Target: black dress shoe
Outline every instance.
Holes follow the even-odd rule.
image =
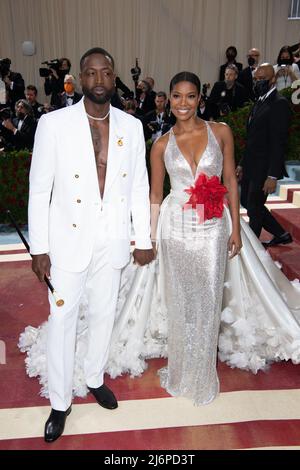
[[[45,425],[44,438],[46,442],[53,442],[60,437],[64,430],[66,420],[67,416],[71,413],[71,406],[65,411],[61,411],[52,409],[49,417]]]
[[[115,409],[118,407],[118,403],[112,391],[104,384],[97,388],[95,388],[87,387],[94,396],[95,397],[98,404],[107,409]]]
[[[288,244],[292,242],[293,240],[291,235],[287,232],[282,235],[278,237],[274,236],[270,241],[262,242],[263,246],[266,248],[276,245],[281,244]]]

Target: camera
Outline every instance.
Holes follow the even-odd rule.
[[[151,130],[153,134],[157,134],[156,133],[161,131],[162,134],[164,134],[169,131],[170,127],[171,129],[171,124],[168,122],[162,122],[160,123],[156,121],[150,121],[148,124],[149,129]]]
[[[209,88],[210,90],[210,83],[204,83],[202,87],[202,96],[204,100],[207,100],[208,99],[207,94]]]
[[[8,74],[10,69],[11,61],[9,58],[4,58],[6,59],[0,59],[0,75],[2,79],[3,80]]]
[[[52,59],[54,60],[46,61],[42,62],[42,65],[47,65],[48,68],[44,67],[39,69],[39,71],[40,77],[47,78],[52,74],[52,73],[51,69],[55,69],[53,70],[58,71],[60,66],[60,62],[59,59]]]
[[[231,109],[228,103],[224,102],[219,102],[218,105],[219,111],[222,116],[227,116],[231,111]]]
[[[138,82],[141,73],[141,69],[138,64],[138,58],[136,58],[136,64],[134,68],[131,68],[131,72],[132,78],[134,82]]]
[[[148,127],[154,132],[157,132],[161,130],[162,126],[162,124],[156,121],[151,121],[148,123]]]
[[[37,110],[40,115],[45,114],[52,111],[56,110],[58,108],[54,105],[42,105],[37,108]]]

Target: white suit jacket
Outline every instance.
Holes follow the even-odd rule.
[[[44,115],[40,118],[35,138],[30,174],[29,211],[28,215],[30,248],[31,254],[49,253],[52,264],[64,270],[78,272],[86,268],[91,259],[94,240],[97,235],[95,222],[98,212],[103,208],[109,216],[109,233],[107,237],[110,249],[112,267],[121,268],[129,261],[130,246],[131,215],[134,227],[136,248],[145,249],[151,248],[149,187],[145,159],[145,146],[142,125],[137,119],[114,107],[110,106],[109,143],[106,179],[103,197],[101,201],[94,152],[89,123],[85,111],[83,99],[75,105]]]

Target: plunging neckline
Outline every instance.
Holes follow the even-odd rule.
[[[176,136],[174,132],[173,127],[171,129],[173,136],[174,136],[175,144],[182,158],[186,163],[189,168],[194,180],[195,181],[198,171],[199,166],[201,161],[202,161],[203,157],[207,150],[209,143],[209,131],[208,127],[209,127],[208,123],[205,121],[204,120],[207,133],[207,143],[203,152],[202,153],[197,165],[196,166],[196,170],[194,175],[192,168],[190,164],[184,155],[179,146],[177,142]]]

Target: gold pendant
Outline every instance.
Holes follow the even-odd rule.
[[[117,145],[119,146],[123,146],[123,137],[119,137],[117,141]]]

